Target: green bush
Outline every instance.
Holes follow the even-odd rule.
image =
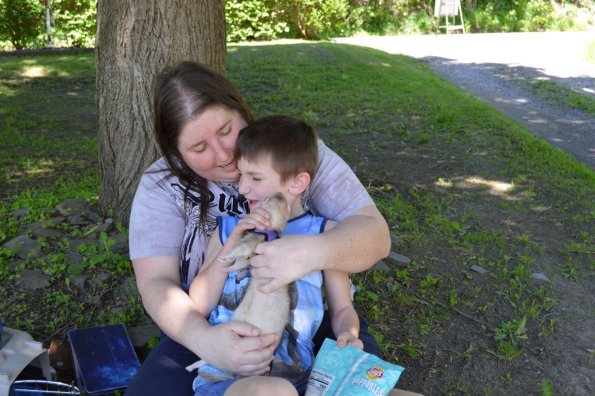
[[[399,31],[399,27],[400,25],[395,15],[389,10],[385,8],[380,8],[369,4],[353,9],[350,20],[351,27],[357,30],[363,30],[370,34],[381,35]]]
[[[45,9],[44,1],[36,0],[0,0],[0,41],[9,41],[15,49],[19,49],[45,46],[47,41]],[[52,41],[60,46],[77,47],[90,47],[94,46],[96,30],[96,0],[51,0],[51,35]]]
[[[289,30],[289,26],[287,22],[280,19],[279,13],[274,7],[274,1],[253,0],[249,1],[235,0],[228,0],[226,3],[225,15],[227,28],[227,41],[232,42],[251,40],[265,40],[278,38],[288,34]]]
[[[434,0],[227,0],[225,14],[227,29],[227,41],[268,40],[287,37],[310,39],[318,39],[339,36],[346,36],[361,32],[379,35],[388,34],[419,34],[435,32],[437,28],[437,21],[433,16]],[[582,24],[576,18],[581,10],[590,9],[589,0],[564,0],[555,7],[552,2],[541,0],[472,0],[469,8],[466,0],[462,2],[466,29],[470,32],[508,32],[558,30],[567,30],[595,23],[591,12],[587,21]],[[0,50],[13,47],[18,49],[45,46],[46,40],[44,0],[0,0]],[[51,36],[55,46],[82,47],[94,47],[96,28],[97,0],[51,0],[52,12]]]
[[[429,15],[424,12],[417,12],[409,15],[403,24],[399,32],[405,34],[422,34],[431,32],[435,31],[437,27],[433,15]]]
[[[517,1],[487,2],[477,3],[473,9],[464,9],[467,29],[471,31],[486,32],[524,32],[541,31],[563,27],[568,27],[573,24],[568,22],[568,18],[562,16],[557,17],[552,3],[541,0],[517,0]]]
[[[350,34],[352,31],[349,26],[349,14],[351,9],[349,0],[282,0],[277,2],[278,10],[284,14],[286,19],[289,23],[292,31],[296,37],[307,39],[317,39],[334,36],[344,36]]]
[[[578,17],[578,8],[574,6],[570,5],[561,10],[558,10],[555,15],[554,20],[552,24],[552,30],[559,31],[566,31],[571,30],[576,28],[585,30],[586,26],[580,26],[580,21],[579,23],[575,22]]]
[[[553,26],[554,18],[554,10],[552,3],[541,0],[529,0],[525,7],[525,14],[523,20],[523,31],[541,31]]]
[[[45,20],[45,8],[42,1],[37,0],[0,0],[0,40],[4,40],[8,41],[18,50],[25,48],[33,43],[43,31],[43,24]]]
[[[465,23],[467,31],[493,32],[497,30],[501,24],[498,16],[494,11],[494,4],[487,4],[485,7],[473,9],[465,12]]]
[[[247,40],[264,40],[285,37],[312,39],[333,36],[343,36],[355,31],[351,28],[353,21],[350,17],[351,6],[349,0],[283,0],[279,1],[269,0],[227,0],[226,6],[227,40],[231,42]],[[355,27],[360,28],[360,24],[354,23]]]
[[[54,31],[52,35],[55,40],[62,41],[69,47],[94,47],[96,28],[96,16],[97,12],[96,1],[90,0],[52,0],[52,5],[53,27]]]

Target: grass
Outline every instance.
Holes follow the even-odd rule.
[[[495,389],[517,389],[525,385],[513,367],[532,356],[534,345],[548,343],[563,321],[555,312],[566,288],[579,287],[567,293],[577,296],[594,275],[592,225],[595,219],[595,172],[526,132],[520,125],[434,75],[421,61],[363,48],[325,43],[304,43],[292,45],[230,46],[228,50],[228,72],[258,116],[282,113],[304,118],[315,126],[326,143],[346,159],[365,183],[399,242],[392,249],[411,257],[410,266],[353,276],[359,291],[356,302],[369,321],[387,359],[411,367],[402,379],[420,391],[427,381],[429,393],[462,394],[493,393]],[[99,181],[95,132],[94,59],[92,54],[66,56],[9,58],[0,59],[0,245],[19,234],[22,222],[44,220],[48,208],[70,197],[97,200]],[[34,297],[23,292],[15,297],[10,287],[0,290],[0,307],[5,323],[29,329],[45,337],[68,327],[112,321],[134,324],[146,319],[138,297],[110,302],[111,306],[97,306],[92,296],[107,296],[119,279],[132,274],[128,260],[112,252],[110,239],[103,235],[98,243],[77,248],[83,258],[81,266],[66,269],[67,241],[43,240],[44,259],[15,260],[8,249],[0,248],[0,283],[13,285],[24,268],[36,268],[50,275],[53,287]],[[112,276],[105,286],[80,299],[69,292],[72,272],[80,274],[107,272]],[[559,388],[559,378],[549,370],[536,386],[546,395]],[[474,380],[467,367],[488,367],[486,381]],[[541,283],[532,278],[533,272],[544,272],[558,283]],[[560,88],[542,88],[555,98],[565,97]],[[591,319],[594,312],[582,309],[575,315],[579,319]],[[23,221],[16,218],[12,212],[25,208],[29,210]],[[447,369],[456,364],[466,375],[457,375]],[[472,265],[486,269],[485,275],[471,270]],[[36,309],[34,301],[53,310]]]
[[[18,198],[9,200],[10,207],[25,207],[34,211],[44,207],[53,206],[60,200],[70,197],[90,198],[97,195],[98,175],[96,168],[97,144],[95,136],[94,105],[94,59],[91,55],[79,56],[16,58],[1,59],[0,68],[0,125],[2,129],[0,144],[3,148],[3,154],[0,159],[0,183],[6,197],[17,192]],[[78,113],[89,114],[85,117],[78,117]]]
[[[595,97],[581,94],[567,87],[561,86],[551,81],[545,80],[533,80],[531,84],[536,94],[544,98],[548,101],[554,103],[561,103],[569,107],[584,111],[588,114],[595,116]]]

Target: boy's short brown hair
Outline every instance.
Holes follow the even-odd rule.
[[[316,130],[304,122],[289,116],[276,115],[262,118],[244,128],[240,132],[236,147],[235,158],[243,158],[249,161],[256,161],[263,155],[270,155],[273,168],[278,172],[282,182],[302,172],[308,172],[313,179],[316,170],[318,158],[318,146]]]

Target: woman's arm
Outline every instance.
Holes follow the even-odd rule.
[[[351,273],[357,273],[368,269],[378,261],[389,254],[391,241],[388,226],[372,199],[351,168],[335,153],[319,141],[319,161],[315,176],[304,197],[305,207],[315,214],[340,223],[335,228],[319,235],[299,236],[290,236],[258,246],[256,250],[257,256],[252,259],[253,276],[260,278],[272,278],[271,282],[260,290],[269,292],[298,279],[314,270],[339,270]]]
[[[389,255],[391,243],[390,234],[387,223],[375,205],[369,205],[358,210],[337,224],[332,229],[320,234],[325,245],[320,250],[327,254],[323,258],[325,263],[323,269],[341,270],[351,273],[358,273],[371,268],[377,261]]]
[[[332,329],[337,339],[337,346],[342,347],[346,345],[350,345],[363,350],[363,344],[359,338],[359,319],[351,301],[349,281],[348,274],[340,271],[330,271],[324,271],[324,285],[330,313]]]
[[[193,302],[180,286],[178,257],[149,257],[133,260],[133,264],[139,290],[145,309],[161,329],[172,338],[218,368],[244,376],[264,374],[268,371],[276,343],[276,335],[260,335],[257,327],[241,322],[232,322],[212,327],[196,308]]]
[[[272,278],[271,282],[260,289],[264,292],[271,292],[286,284],[294,281],[315,270],[337,270],[353,273],[361,272],[368,269],[379,260],[387,256],[390,250],[390,235],[387,224],[375,205],[368,205],[358,210],[337,224],[334,228],[319,235],[290,235],[275,241],[259,244],[255,251],[257,255],[251,259],[253,277],[262,278]]]

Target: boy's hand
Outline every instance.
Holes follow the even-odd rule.
[[[246,231],[256,229],[262,230],[266,230],[270,225],[270,220],[271,216],[269,212],[262,208],[254,208],[248,215],[239,221],[226,241],[227,246],[227,241],[235,246],[239,241],[245,233]]]
[[[345,345],[349,345],[358,349],[363,350],[363,342],[358,338],[352,334],[348,332],[342,332],[337,338],[336,345],[340,348],[344,347]]]

